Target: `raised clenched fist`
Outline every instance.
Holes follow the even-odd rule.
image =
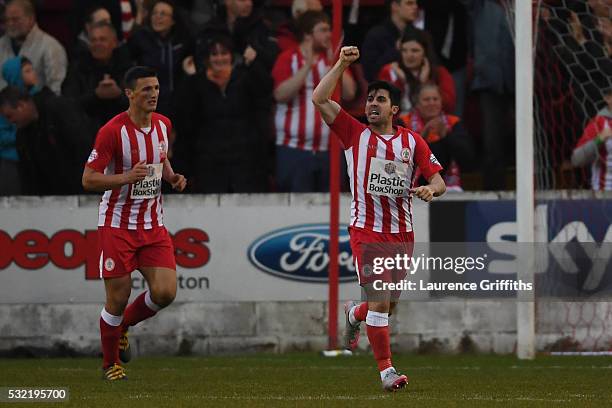
[[[359,53],[359,49],[357,47],[353,46],[346,46],[341,48],[340,53],[340,58],[341,62],[347,63],[350,64],[358,59],[360,55]]]

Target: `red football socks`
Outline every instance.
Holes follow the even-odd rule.
[[[100,327],[103,358],[103,368],[106,368],[116,363],[119,364],[119,350],[118,346],[121,333],[121,326],[114,326],[107,324],[101,316],[100,318]]]
[[[143,292],[125,309],[122,327],[127,328],[134,325],[155,315],[156,311],[152,310],[146,305],[145,298],[147,292]]]
[[[382,371],[392,366],[391,359],[391,355],[389,331],[389,326],[379,327],[366,325],[367,334],[373,353],[378,365],[379,371]]]
[[[390,339],[388,321],[388,313],[372,311],[368,311],[366,318],[366,324],[367,334],[372,350],[380,371],[382,371],[392,366],[391,359]]]

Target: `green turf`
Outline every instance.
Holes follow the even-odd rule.
[[[53,406],[104,407],[297,407],[404,407],[455,407],[505,406],[520,407],[586,406],[599,407],[612,406],[612,357],[540,357],[531,362],[520,361],[510,356],[425,356],[403,355],[395,357],[394,364],[411,378],[407,388],[395,394],[383,393],[380,388],[380,381],[371,355],[349,357],[325,358],[313,353],[279,355],[262,354],[245,356],[138,358],[128,365],[129,380],[115,383],[101,381],[100,361],[96,359],[0,359],[0,386],[57,386],[70,387],[71,403],[23,405],[29,407]],[[18,404],[1,404],[10,407]]]

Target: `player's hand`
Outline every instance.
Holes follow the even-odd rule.
[[[358,59],[360,55],[359,50],[357,47],[353,46],[346,46],[341,48],[340,53],[340,61],[343,63],[348,65],[352,63]]]
[[[173,189],[177,191],[182,192],[185,188],[187,184],[187,180],[183,175],[176,173],[175,173],[170,182]]]
[[[410,191],[417,196],[417,197],[426,202],[431,202],[434,197],[434,192],[432,188],[428,186],[421,186],[416,188],[412,188]]]
[[[145,160],[139,162],[130,170],[125,174],[127,184],[133,184],[139,181],[144,180],[148,173],[148,169]]]

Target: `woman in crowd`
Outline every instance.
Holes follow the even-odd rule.
[[[451,75],[447,69],[437,63],[430,36],[427,32],[409,26],[404,32],[399,42],[400,57],[398,61],[383,66],[378,74],[378,78],[392,83],[402,91],[402,104],[400,112],[404,114],[410,111],[412,104],[412,98],[415,91],[421,84],[430,83],[437,84],[441,93],[444,112],[453,112],[455,108],[456,98],[454,82]]]
[[[240,65],[234,65],[232,41],[224,35],[210,38],[205,46],[203,54],[203,70],[188,78],[177,95],[178,101],[183,108],[176,114],[177,134],[177,145],[175,151],[177,158],[186,168],[186,173],[191,175],[193,192],[204,193],[259,192],[265,191],[267,158],[265,153],[266,147],[266,139],[257,128],[255,120],[261,109],[255,102],[272,92],[272,81],[259,55],[253,60],[245,57]]]

